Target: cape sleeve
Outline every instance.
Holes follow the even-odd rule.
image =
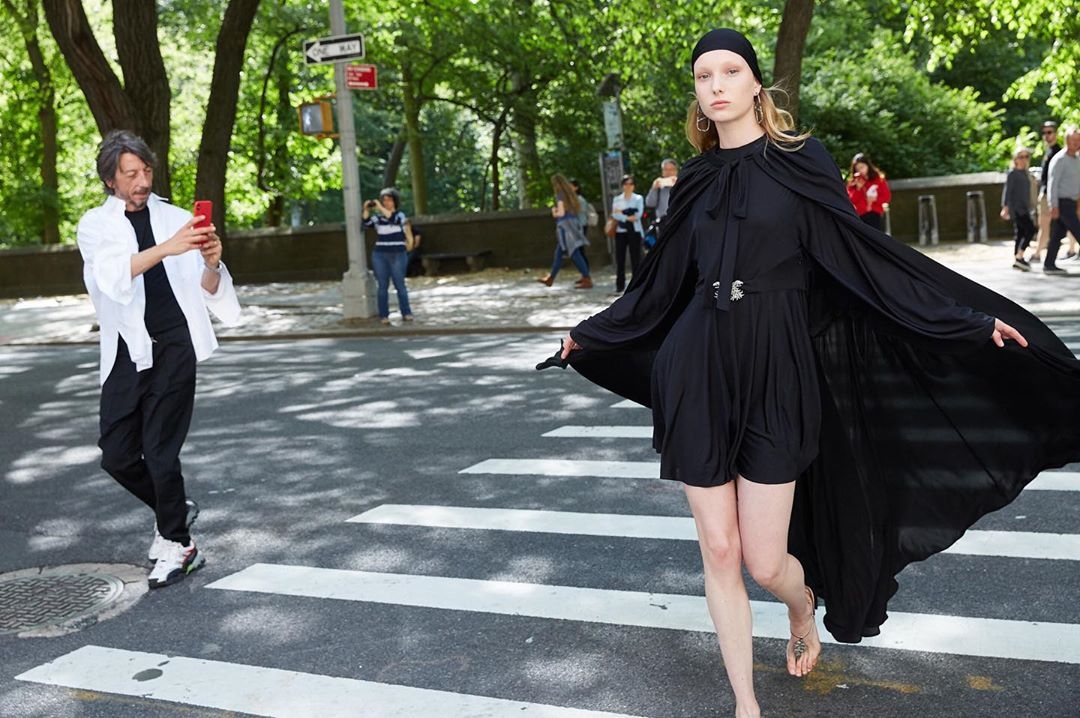
[[[646,406],[651,406],[651,370],[656,353],[671,327],[692,297],[697,275],[694,259],[692,222],[688,221],[690,207],[714,174],[705,162],[695,158],[686,163],[672,192],[661,239],[635,271],[625,293],[606,309],[580,323],[569,334],[583,348],[570,354],[569,364],[589,380],[617,394]]]
[[[874,232],[857,233],[826,209],[807,204],[804,209],[805,230],[802,234],[804,249],[830,278],[879,314],[902,329],[930,339],[954,340],[973,345],[985,343],[993,332],[994,318],[960,303],[943,293],[919,270],[918,261],[912,262],[906,247],[886,235]]]

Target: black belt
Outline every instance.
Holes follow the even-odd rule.
[[[730,286],[729,301],[734,302],[739,301],[747,294],[777,291],[806,290],[808,286],[808,276],[801,256],[797,256],[774,267],[763,274],[748,280],[733,280]],[[719,299],[722,288],[720,281],[712,283],[713,299]]]

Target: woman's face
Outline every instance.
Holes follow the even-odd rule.
[[[634,180],[628,180],[622,184],[622,189],[624,194],[628,196],[633,193],[635,186]]]
[[[869,167],[867,163],[859,161],[855,163],[854,167],[856,173],[860,174],[864,177],[868,175]]]
[[[738,54],[728,50],[714,50],[702,54],[694,64],[695,86],[696,99],[704,115],[718,125],[743,119],[753,111],[754,97],[761,89],[746,61]]]

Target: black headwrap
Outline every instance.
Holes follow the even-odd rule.
[[[705,53],[716,50],[728,50],[741,56],[747,63],[757,81],[763,84],[762,74],[759,67],[756,53],[752,45],[746,37],[737,31],[729,28],[713,29],[705,34],[697,43],[692,53],[691,64],[692,68],[700,56]]]

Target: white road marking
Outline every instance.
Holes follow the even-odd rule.
[[[143,698],[275,718],[412,718],[436,714],[450,718],[633,718],[624,714],[570,708],[389,684],[218,661],[123,650],[88,645],[17,676],[17,680]]]
[[[652,426],[592,426],[566,425],[543,434],[542,437],[565,438],[618,438],[651,439],[653,431]]]
[[[676,540],[697,540],[693,518],[678,516],[633,515],[494,508],[418,505],[384,504],[347,520],[347,522],[466,529],[516,531],[577,535]],[[970,530],[946,552],[951,554],[1080,561],[1080,535],[1036,532]]]
[[[704,597],[446,577],[380,573],[285,565],[256,564],[210,584],[207,588],[401,605],[430,608],[700,632],[713,632]],[[1072,624],[891,612],[881,635],[862,641],[866,646],[923,652],[1080,664],[1080,654],[1073,647],[1080,644],[1080,625]],[[787,640],[789,633],[786,606],[777,602],[751,601],[755,637]],[[835,642],[822,629],[822,641]]]
[[[614,461],[551,459],[488,459],[459,471],[464,474],[492,474],[614,478],[638,479],[639,478],[659,478],[660,463],[656,461]],[[1025,490],[1080,491],[1080,472],[1048,471],[1041,474],[1027,486]]]

